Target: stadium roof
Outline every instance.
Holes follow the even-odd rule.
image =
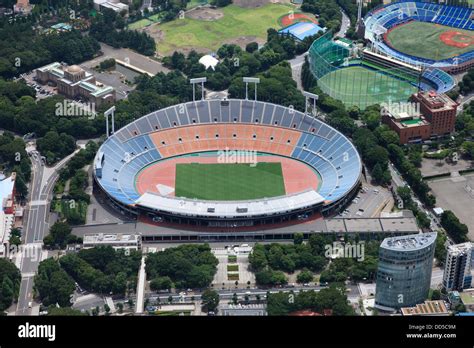
[[[271,198],[245,201],[206,201],[164,196],[147,192],[134,202],[138,205],[171,213],[175,213],[188,216],[221,217],[240,217],[259,216],[267,214],[275,214],[287,212],[316,205],[324,202],[324,198],[320,194],[313,190],[303,192],[288,196],[283,196]]]
[[[279,33],[288,33],[290,34],[299,40],[303,40],[307,37],[314,35],[321,31],[325,31],[325,29],[319,26],[314,23],[308,22],[299,22],[279,30]]]

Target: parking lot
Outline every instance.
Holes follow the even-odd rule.
[[[362,188],[356,197],[346,209],[338,215],[338,217],[353,218],[361,218],[365,217],[367,218],[380,216],[380,211],[390,211],[393,204],[392,194],[385,188],[378,186],[371,185],[369,181],[362,180]]]
[[[24,79],[27,85],[35,89],[36,91],[36,98],[39,99],[43,99],[57,94],[57,88],[52,86],[47,85],[43,85],[35,80],[35,77],[36,73],[32,72],[31,72],[23,74],[19,77]]]

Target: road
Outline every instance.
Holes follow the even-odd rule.
[[[340,9],[342,16],[341,27],[339,31],[335,36],[338,37],[345,37],[346,33],[350,26],[351,25],[349,17],[346,14],[342,9]]]
[[[301,75],[302,67],[303,63],[304,65],[305,57],[308,53],[309,52],[307,52],[295,57],[295,58],[288,61],[290,64],[292,70],[292,74],[293,80],[297,81],[297,88],[301,90],[302,91],[304,91],[301,80]]]
[[[265,289],[259,289],[255,288],[251,289],[242,289],[220,290],[216,289],[219,295],[221,301],[224,300],[231,300],[235,292],[239,298],[248,295],[253,298],[258,295],[263,299],[267,293],[291,292],[297,293],[301,291],[307,291],[311,290],[318,291],[325,288],[320,286],[309,286],[307,287],[299,286],[288,287]],[[179,294],[162,294],[158,295],[149,293],[146,296],[149,301],[155,301],[159,297],[161,303],[166,303],[170,295],[172,296],[174,302],[185,301],[191,301],[193,297],[196,302],[201,299],[201,292],[193,292],[182,296]],[[347,293],[348,298],[358,298],[360,295],[359,290],[357,285],[352,285],[346,285],[346,289],[350,289]]]
[[[460,113],[463,111],[464,105],[469,104],[474,98],[474,94],[469,94],[471,95],[464,96],[459,104],[458,109],[457,107],[457,112]]]
[[[47,257],[47,252],[42,250],[42,241],[49,229],[49,224],[48,220],[50,207],[50,197],[53,191],[54,185],[59,175],[58,171],[79,149],[62,160],[52,168],[48,168],[41,164],[41,155],[35,151],[31,152],[32,170],[32,179],[30,187],[30,201],[26,209],[26,223],[23,230],[23,237],[24,246],[22,252],[16,257],[19,257],[20,270],[22,275],[16,313],[18,315],[31,315],[31,309],[29,305],[33,297],[33,279],[39,264],[43,259]]]

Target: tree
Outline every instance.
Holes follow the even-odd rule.
[[[206,312],[216,312],[217,308],[219,304],[219,295],[216,290],[206,289],[202,295],[201,300],[202,298],[202,303],[203,311]]]
[[[174,248],[168,248],[162,252],[148,254],[146,264],[146,270],[148,279],[154,279],[158,277],[169,277],[177,288],[205,288],[212,282],[218,261],[211,251],[209,245],[205,244],[193,244],[191,245],[184,245]]]
[[[440,300],[441,298],[441,291],[437,289],[436,289],[432,291],[431,300]]]
[[[44,246],[51,248],[58,247],[61,249],[65,248],[72,230],[68,223],[59,221],[54,224],[50,229],[50,234],[44,238]]]
[[[372,176],[374,180],[377,184],[379,184],[383,183],[384,179],[384,173],[379,163],[377,163],[374,167],[372,171]]]
[[[72,305],[70,299],[75,289],[75,285],[73,280],[68,275],[60,266],[57,260],[49,258],[40,263],[36,277],[35,275],[34,285],[41,302],[46,306],[59,304],[62,307],[68,307]]]
[[[466,225],[460,222],[459,220],[453,212],[449,210],[443,212],[441,219],[441,224],[447,232],[456,243],[461,243],[467,240],[468,229]]]
[[[150,289],[154,291],[163,290],[168,290],[172,288],[173,287],[173,283],[170,277],[166,276],[164,277],[158,277],[153,279],[150,283]]]
[[[20,272],[13,262],[11,262],[6,259],[0,258],[0,312],[1,312],[8,308],[12,303],[17,298],[19,290],[21,278]]]
[[[258,43],[256,42],[252,42],[246,45],[246,50],[248,53],[252,53],[258,50]]]
[[[308,283],[312,282],[314,277],[312,272],[309,270],[305,268],[298,274],[297,278],[297,282],[300,283]]]
[[[1,284],[0,293],[0,307],[4,310],[10,306],[13,301],[14,297],[14,285],[11,279],[7,276],[4,276]]]
[[[295,233],[293,239],[294,244],[297,245],[301,245],[303,243],[304,237],[302,233]]]

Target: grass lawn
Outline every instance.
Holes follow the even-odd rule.
[[[237,265],[227,265],[227,271],[230,272],[238,272],[239,268],[239,266]]]
[[[79,201],[71,202],[68,200],[55,200],[55,204],[53,209],[67,219],[72,215],[76,215],[80,216],[81,220],[86,221],[86,219],[88,204],[83,201]]]
[[[237,256],[235,255],[228,255],[228,261],[229,263],[233,263],[237,262]]]
[[[200,5],[204,5],[208,3],[208,0],[190,0],[187,5],[187,9],[191,9]]]
[[[456,31],[474,38],[474,35],[472,31],[449,27],[431,23],[421,22],[415,21],[395,28],[388,33],[388,40],[394,48],[404,53],[419,57],[436,60],[440,60],[450,58],[461,54],[473,50],[474,46],[469,46],[465,48],[459,48],[447,45],[439,39],[440,34],[449,31]]]
[[[340,100],[347,106],[357,105],[359,108],[364,109],[370,105],[390,101],[394,102],[403,101],[407,101],[408,97],[416,92],[416,88],[407,81],[401,80],[376,71],[357,66],[353,66],[336,70],[324,76],[318,80],[318,86],[326,93],[332,97]]]
[[[147,19],[141,19],[128,25],[128,29],[132,30],[136,30],[141,29],[153,23],[153,22]]]
[[[227,276],[229,281],[235,281],[237,280],[238,282],[239,278],[239,274],[237,273],[228,273]]]
[[[174,20],[166,23],[160,24],[158,28],[164,33],[164,39],[157,42],[157,50],[160,55],[169,55],[174,51],[185,47],[189,47],[213,50],[217,50],[222,44],[236,38],[243,36],[254,36],[260,39],[266,39],[268,28],[279,28],[278,19],[283,15],[289,13],[294,7],[290,5],[280,4],[268,4],[261,7],[251,9],[230,5],[220,9],[224,14],[223,18],[215,21],[206,21],[187,18]]]
[[[253,167],[248,164],[202,164],[196,163],[176,165],[176,188],[175,197],[181,197],[194,198],[204,200],[217,200],[224,201],[257,199],[267,197],[281,196],[285,194],[284,182],[280,163],[272,163],[262,162]]]

